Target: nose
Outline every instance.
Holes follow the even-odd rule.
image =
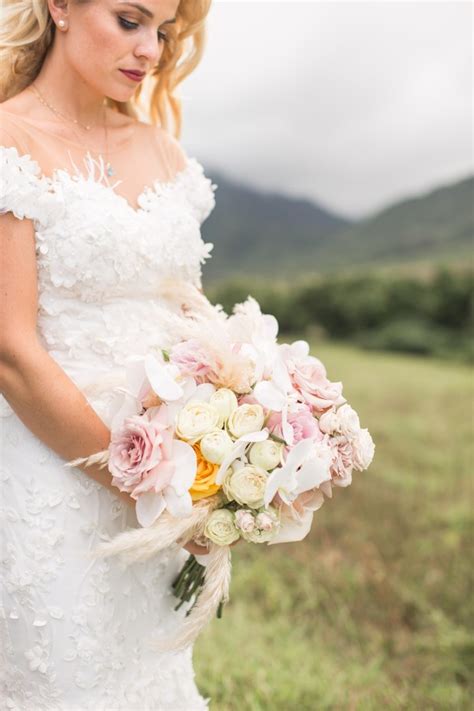
[[[140,40],[135,49],[134,54],[137,58],[145,58],[150,67],[158,63],[164,48],[161,46],[156,32],[151,31],[141,35]]]

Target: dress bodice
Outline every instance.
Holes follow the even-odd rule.
[[[34,435],[0,395],[1,437],[2,453],[0,511],[4,540],[2,560],[3,588],[0,600],[0,695],[11,711],[204,711],[208,706],[195,685],[190,648],[178,655],[158,655],[152,646],[155,640],[178,631],[186,609],[175,610],[176,600],[170,586],[190,554],[176,545],[145,562],[124,567],[120,559],[94,560],[89,555],[101,543],[138,524],[133,510],[80,469],[64,467],[64,460]],[[45,348],[84,393],[87,399],[108,425],[109,397],[122,378],[126,358],[166,344],[172,333],[170,321],[173,306],[162,287],[165,280],[180,279],[200,286],[201,266],[213,246],[202,242],[199,228],[214,206],[214,187],[195,158],[187,158],[185,167],[170,182],[156,182],[142,189],[136,209],[107,182],[103,161],[86,160],[86,174],[57,169],[51,177],[43,175],[37,162],[15,147],[0,146],[0,213],[12,212],[17,218],[33,220],[38,284],[38,334]]]
[[[80,386],[87,386],[92,379],[122,366],[128,355],[145,353],[152,346],[167,346],[166,320],[171,307],[161,293],[163,283],[172,279],[188,280],[197,286],[201,285],[201,266],[209,255],[213,245],[202,241],[200,227],[215,205],[214,192],[217,186],[212,183],[197,160],[186,156],[186,165],[168,182],[156,182],[145,187],[139,196],[137,209],[114,190],[114,184],[105,175],[103,159],[95,160],[88,154],[84,160],[85,171],[75,166],[75,172],[58,168],[51,177],[43,175],[37,162],[14,147],[0,146],[1,165],[0,184],[0,213],[11,211],[16,217],[33,219],[35,232],[38,286],[38,330],[40,339],[48,351]]]

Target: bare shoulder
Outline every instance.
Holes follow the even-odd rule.
[[[169,161],[177,171],[184,169],[187,163],[187,156],[179,141],[167,130],[160,126],[139,121],[137,121],[137,126],[138,130],[142,131],[147,142],[152,142],[160,148],[167,156]]]
[[[26,132],[22,128],[22,123],[17,119],[22,116],[14,110],[10,111],[9,107],[5,107],[6,102],[0,103],[0,145],[4,147],[14,147],[24,153],[28,151],[28,138]]]

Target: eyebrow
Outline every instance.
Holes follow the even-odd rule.
[[[127,2],[122,2],[119,4],[124,4],[129,5],[139,10],[141,13],[150,18],[153,18],[153,13],[145,7],[137,3]],[[166,24],[175,23],[176,21],[176,17],[171,19],[170,19],[163,22],[162,25]]]

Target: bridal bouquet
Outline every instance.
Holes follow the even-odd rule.
[[[372,460],[375,446],[367,429],[361,428],[357,413],[342,395],[342,383],[329,381],[324,364],[309,352],[308,343],[300,340],[289,344],[277,342],[278,324],[274,316],[262,314],[259,305],[252,297],[234,307],[233,314],[228,317],[202,297],[194,296],[193,318],[185,319],[180,328],[181,339],[167,349],[158,348],[142,357],[130,357],[111,428],[112,434],[108,450],[68,464],[99,463],[110,471],[113,484],[136,500],[136,516],[142,528],[124,532],[102,548],[103,555],[122,554],[132,560],[142,560],[173,544],[185,545],[192,540],[209,547],[207,556],[190,556],[172,587],[180,603],[192,601],[179,637],[164,644],[166,649],[182,649],[191,643],[215,612],[219,617],[224,603],[228,600],[231,568],[230,545],[239,540],[270,545],[304,539],[310,530],[314,514],[332,494],[332,486],[345,487],[351,484],[353,471],[366,470]]]

